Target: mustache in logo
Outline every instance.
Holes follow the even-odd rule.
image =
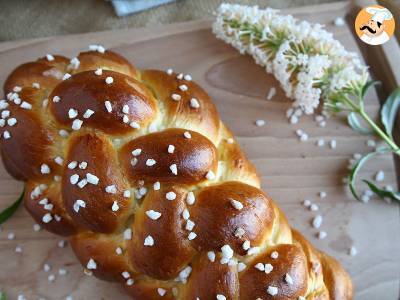
[[[362,31],[366,29],[371,33],[374,34],[376,33],[376,31],[372,29],[372,28],[367,25],[365,25],[361,27],[360,30]]]

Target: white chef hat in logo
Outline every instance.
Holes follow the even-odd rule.
[[[392,14],[389,10],[385,8],[367,7],[366,10],[366,12],[372,15],[372,17],[371,19],[376,22],[378,22],[382,24],[385,20],[389,20],[393,18]]]

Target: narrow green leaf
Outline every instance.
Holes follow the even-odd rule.
[[[354,197],[358,200],[360,200],[360,198],[357,193],[356,190],[355,185],[356,177],[359,171],[366,162],[374,156],[378,154],[389,152],[391,152],[391,149],[387,148],[382,148],[367,154],[358,160],[358,161],[351,170],[349,174],[349,183],[348,183],[350,190]]]
[[[400,194],[399,192],[389,191],[382,189],[378,187],[373,183],[367,180],[363,180],[369,187],[371,190],[373,192],[381,198],[383,199],[385,198],[389,198],[396,201],[400,201]]]
[[[372,134],[373,132],[373,130],[369,128],[363,127],[359,121],[355,112],[352,112],[348,114],[348,118],[347,118],[349,126],[355,131],[361,134]]]
[[[375,85],[381,84],[381,82],[380,81],[370,80],[371,81],[367,81],[365,85],[361,88],[360,98],[363,99],[364,99],[365,95],[369,88]]]
[[[5,292],[0,291],[0,300],[6,300],[6,296]]]
[[[24,189],[21,194],[17,200],[11,205],[1,212],[0,213],[0,224],[4,223],[4,222],[12,216],[18,208],[21,203],[23,199],[24,193]],[[2,300],[1,297],[0,300]]]
[[[386,133],[392,138],[393,138],[392,134],[397,112],[400,106],[400,87],[397,87],[391,94],[387,99],[381,110],[381,120],[385,128]]]

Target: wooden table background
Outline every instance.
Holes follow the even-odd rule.
[[[207,90],[215,102],[223,121],[233,130],[244,150],[256,166],[262,177],[262,188],[273,197],[287,215],[291,224],[298,229],[319,248],[336,257],[350,273],[355,283],[356,299],[397,299],[399,291],[400,238],[399,206],[375,199],[366,204],[355,201],[342,183],[342,179],[347,173],[348,160],[354,152],[365,153],[372,150],[364,144],[369,137],[359,135],[350,129],[343,118],[331,118],[325,128],[318,127],[311,117],[303,117],[298,125],[290,125],[284,115],[291,102],[286,99],[274,78],[268,75],[247,56],[240,56],[238,52],[214,37],[210,29],[210,21],[206,20],[165,26],[156,28],[135,29],[8,42],[0,44],[0,83],[4,82],[7,75],[18,64],[34,59],[47,53],[58,53],[72,57],[92,43],[99,43],[124,55],[139,68],[168,68],[188,73]],[[20,292],[30,299],[64,299],[68,294],[77,299],[127,299],[118,285],[104,282],[83,275],[82,269],[68,247],[60,248],[56,245],[60,238],[44,231],[36,232],[32,230],[33,221],[22,207],[2,228],[0,235],[0,287],[14,300]],[[310,8],[292,9],[283,12],[295,13],[298,17],[327,24],[327,28],[350,50],[359,51],[349,27],[332,27],[333,18],[348,12],[348,4],[339,3]],[[0,209],[4,208],[15,200],[22,189],[22,184],[14,181],[0,165]],[[395,175],[391,156],[385,156],[376,161],[368,164],[360,175],[371,179],[379,168],[385,171],[385,184],[395,185]],[[325,219],[321,229],[329,234],[325,240],[315,239],[316,230],[309,224],[315,213],[311,212],[300,204],[305,197],[320,205],[320,213]],[[369,92],[367,99],[367,110],[375,114],[379,111],[379,106],[375,92]],[[337,140],[337,148],[317,147],[314,143],[320,138]],[[56,276],[55,282],[51,283],[47,281],[48,274],[56,274],[59,267],[69,270],[66,276]],[[303,129],[310,135],[309,142],[300,142],[293,131]],[[270,102],[265,99],[271,86],[277,87],[277,94]],[[358,248],[358,255],[353,258],[347,254],[352,244]],[[256,127],[253,122],[257,119],[265,119],[268,124],[263,127]],[[319,200],[317,193],[326,190],[328,197]],[[42,270],[46,262],[53,268],[47,273]],[[14,248],[19,245],[23,248],[23,253],[15,253]],[[6,238],[10,232],[15,233],[15,239],[11,241]]]

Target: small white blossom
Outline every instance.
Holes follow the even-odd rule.
[[[353,83],[363,83],[367,80],[366,67],[355,53],[347,52],[341,43],[333,38],[332,34],[323,29],[322,25],[297,20],[292,15],[279,15],[278,11],[270,8],[260,9],[256,6],[248,6],[222,3],[217,10],[216,19],[213,25],[213,31],[215,35],[238,50],[241,54],[248,53],[253,57],[256,63],[266,68],[267,73],[272,73],[279,82],[287,97],[294,99],[293,106],[308,114],[314,113],[323,97],[328,102],[331,97],[346,88],[350,88]],[[299,115],[288,115],[292,124],[298,123]],[[275,95],[275,91],[271,89],[266,99],[270,99]],[[275,44],[276,48],[269,47],[268,43]],[[334,24],[341,24],[341,20],[337,20]],[[305,51],[303,45],[310,45]],[[255,33],[253,28],[257,28],[257,35]]]

